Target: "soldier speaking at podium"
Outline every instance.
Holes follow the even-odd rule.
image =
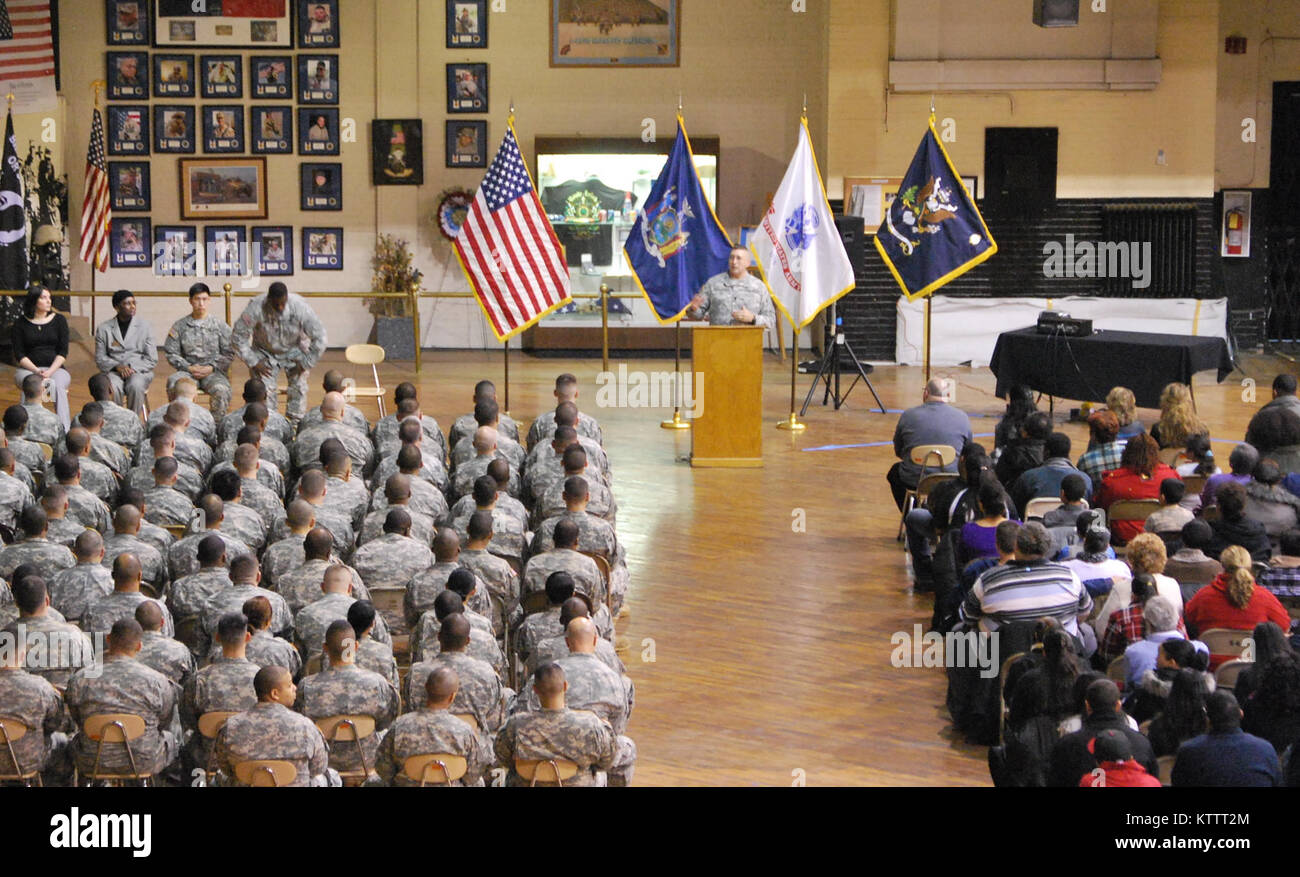
[[[686,314],[687,319],[707,319],[712,325],[723,326],[738,324],[774,327],[775,312],[771,297],[761,280],[748,272],[752,257],[745,247],[732,247],[728,259],[728,271],[711,277],[692,300]]]

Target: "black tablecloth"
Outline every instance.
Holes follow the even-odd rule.
[[[1102,401],[1113,386],[1125,386],[1133,391],[1138,407],[1158,408],[1161,390],[1170,382],[1191,383],[1192,376],[1199,371],[1217,369],[1217,381],[1222,381],[1234,367],[1226,342],[1222,338],[1114,331],[1102,331],[1092,335],[1075,338],[1038,333],[1033,326],[1000,334],[989,366],[997,378],[996,393],[1001,398],[1017,383],[1059,398],[1088,401]]]

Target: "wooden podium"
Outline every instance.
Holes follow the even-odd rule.
[[[762,356],[763,328],[758,326],[697,326],[692,329],[692,368],[696,375],[696,405],[702,408],[702,413],[692,420],[692,443],[691,466],[696,467],[728,467],[745,468],[762,466]]]

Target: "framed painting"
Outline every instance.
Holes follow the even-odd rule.
[[[482,168],[487,166],[487,121],[452,120],[446,122],[445,138],[446,156],[446,168]]]
[[[176,153],[187,154],[194,153],[198,134],[195,130],[195,108],[191,105],[168,105],[154,104],[153,112],[154,150],[159,153]]]
[[[204,105],[201,110],[202,118],[204,153],[241,153],[245,151],[244,111],[242,105]]]
[[[487,63],[451,63],[446,65],[447,97],[447,114],[468,113],[489,113],[488,67]]]
[[[149,96],[148,72],[149,68],[149,57],[147,52],[107,52],[106,57],[107,95],[108,100],[147,100]]]
[[[675,67],[680,65],[680,0],[639,0],[635,4],[623,0],[550,0],[550,67]]]
[[[298,110],[298,154],[303,155],[339,155],[339,110],[335,108],[300,108]]]
[[[144,134],[149,122],[149,105],[109,105],[106,109],[106,126],[107,151],[109,155],[149,155],[151,138],[146,138]]]
[[[343,210],[341,181],[342,163],[325,163],[305,162],[300,165],[300,209],[304,211],[339,211]]]
[[[266,161],[265,157],[241,158],[205,158],[183,159],[179,161],[181,215],[183,219],[265,219],[267,215],[267,194]]]
[[[372,121],[372,180],[375,185],[423,185],[424,179],[422,121],[418,119],[385,119]]]
[[[337,55],[299,55],[298,60],[298,102],[305,104],[337,104],[339,100],[339,59]]]

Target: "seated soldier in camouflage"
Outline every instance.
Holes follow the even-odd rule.
[[[33,563],[47,575],[52,575],[59,570],[68,569],[76,565],[76,560],[71,551],[65,546],[47,540],[48,525],[46,514],[40,506],[34,505],[26,508],[19,516],[19,528],[22,538],[0,550],[0,577],[10,579],[16,568],[25,563]]]
[[[496,501],[491,508],[506,512],[518,520],[522,529],[526,531],[530,529],[529,522],[529,511],[520,500],[509,495],[508,489],[512,471],[507,460],[499,458],[490,463],[483,477],[491,477],[496,483]],[[478,504],[472,492],[457,501],[451,509],[450,516],[453,521],[468,517],[476,509]]]
[[[170,391],[178,380],[187,377],[197,382],[197,386],[210,395],[212,416],[219,420],[227,413],[232,393],[228,374],[234,355],[230,327],[222,320],[209,313],[210,289],[202,282],[190,286],[189,301],[192,312],[173,324],[164,342],[164,353],[168,362],[178,371],[168,378],[167,387]]]
[[[258,448],[250,443],[237,446],[232,463],[233,469],[239,476],[242,491],[241,502],[258,513],[262,520],[268,536],[286,517],[286,511],[280,495],[259,478],[261,467],[258,455]],[[214,484],[219,472],[214,471],[211,480]]]
[[[430,610],[423,613],[413,631],[410,641],[410,653],[413,662],[429,661],[440,652],[439,632],[446,618],[455,614],[463,614],[471,625],[471,637],[465,653],[490,665],[499,676],[504,678],[506,674],[505,658],[497,642],[489,620],[483,616],[465,609],[463,597],[451,586],[457,577],[469,576],[469,590],[473,587],[472,575],[466,570],[458,570],[448,582],[449,587],[437,595]]]
[[[108,439],[103,433],[105,426],[104,409],[101,403],[91,401],[84,405],[76,421],[90,436],[90,454],[91,458],[107,466],[119,477],[125,477],[130,468],[131,462],[129,451],[121,445]]]
[[[67,432],[65,441],[67,453],[78,459],[82,486],[105,503],[111,507],[115,502],[118,490],[118,480],[109,467],[93,459],[90,452],[90,434],[79,427],[75,427]]]
[[[129,471],[126,482],[127,486],[147,491],[156,485],[153,468],[157,460],[166,457],[176,459],[175,452],[176,446],[172,429],[164,423],[150,430],[148,452],[140,454],[135,467]],[[177,480],[174,487],[194,500],[203,492],[203,479],[201,473],[190,464],[177,459]]]
[[[349,607],[346,619],[353,629],[355,636],[355,659],[358,666],[384,677],[396,691],[401,687],[396,661],[390,644],[378,642],[370,636],[376,624],[377,612],[371,601],[359,599]],[[328,653],[322,653],[321,669],[327,669],[330,665]]]
[[[493,554],[514,564],[517,568],[521,568],[527,557],[529,544],[526,525],[507,509],[499,507],[499,496],[495,479],[490,475],[484,475],[475,481],[472,495],[476,504],[454,520],[452,525],[461,537],[463,543],[468,544],[472,539],[469,533],[470,520],[477,513],[483,513],[489,522],[491,531],[489,549]]]
[[[113,533],[105,539],[105,553],[103,564],[110,569],[117,556],[127,553],[133,554],[141,564],[143,581],[149,584],[155,594],[163,595],[170,579],[167,560],[156,547],[138,538],[141,516],[139,510],[134,506],[127,504],[119,507],[113,516]]]
[[[513,469],[522,470],[527,456],[526,452],[519,443],[502,434],[499,428],[500,410],[495,400],[484,400],[476,403],[474,415],[478,427],[488,427],[497,431],[496,453],[510,462]],[[453,446],[451,454],[451,465],[453,469],[469,461],[475,454],[472,436],[466,436]]]
[[[242,614],[247,621],[247,630],[251,636],[246,645],[246,658],[259,667],[273,666],[284,667],[295,680],[302,670],[301,656],[290,642],[272,635],[269,630],[272,617],[271,603],[265,597],[257,596],[247,600],[241,609]],[[209,664],[222,656],[221,643],[216,641],[208,657]]]
[[[503,684],[499,676],[490,664],[471,656],[468,651],[469,642],[476,635],[469,621],[462,614],[451,614],[445,618],[438,633],[439,653],[427,661],[413,664],[407,676],[405,692],[407,705],[416,705],[428,674],[438,667],[449,667],[456,672],[461,681],[461,687],[451,707],[453,714],[472,716],[485,743],[489,744],[504,723],[509,705],[514,698],[514,692]]]
[[[346,403],[348,381],[342,373],[335,369],[329,369],[323,376],[322,385],[325,394],[338,393],[345,397],[345,404],[343,414],[343,423],[369,436],[371,429],[367,416],[357,407]],[[323,422],[322,404],[309,409],[299,423],[299,433]]]
[[[168,404],[154,410],[147,419],[146,428],[149,429],[164,422],[167,410],[172,403],[178,402],[185,406],[189,413],[189,430],[194,437],[200,439],[211,448],[217,445],[217,426],[212,414],[197,404],[198,384],[189,377],[173,375],[177,380],[170,382],[167,392]]]
[[[265,383],[258,378],[254,377],[245,382],[242,395],[245,405],[225,416],[219,424],[219,438],[222,442],[232,440],[245,424],[244,415],[248,405],[258,403],[265,406],[267,401],[267,391]],[[292,440],[293,430],[287,419],[281,413],[272,411],[268,415],[266,425],[263,431],[282,443],[287,443]]]
[[[58,416],[44,407],[41,400],[45,397],[44,379],[38,374],[29,374],[23,381],[21,387],[23,396],[22,405],[28,412],[29,420],[25,434],[29,440],[46,444],[57,448],[64,438],[65,428]]]
[[[197,668],[194,656],[187,647],[175,639],[162,634],[161,630],[164,619],[160,605],[146,600],[137,606],[134,617],[143,630],[141,650],[136,659],[167,677],[183,688],[187,684]]]
[[[461,439],[472,435],[478,425],[473,412],[457,418],[454,422],[448,437],[449,444],[454,447]],[[490,380],[483,380],[476,383],[472,400],[475,406],[481,401],[488,400],[498,402],[495,385]],[[517,443],[521,440],[517,423],[507,414],[502,413],[497,428],[500,433]],[[409,384],[411,396],[415,396],[415,387]],[[397,389],[401,390],[402,384]]]
[[[44,489],[40,501],[41,508],[46,512],[48,527],[47,538],[52,542],[70,547],[78,536],[88,528],[78,520],[68,515],[70,506],[66,490],[60,484],[51,484]]]
[[[6,448],[0,448],[0,525],[8,529],[10,536],[16,530],[18,517],[22,510],[35,502],[31,489],[19,478],[14,475],[16,460],[11,452]]]
[[[242,480],[239,474],[232,470],[224,470],[215,474],[211,480],[211,491],[223,501],[223,517],[220,530],[235,537],[246,545],[256,554],[267,544],[269,529],[261,515],[256,511],[243,503]]]
[[[292,636],[293,616],[283,598],[277,593],[260,587],[260,572],[256,558],[249,553],[232,559],[230,566],[231,584],[210,597],[202,610],[201,621],[202,630],[207,637],[215,635],[218,622],[223,615],[240,610],[249,599],[260,597],[267,599],[272,608],[271,630],[276,635],[287,639]]]
[[[184,687],[179,707],[181,724],[188,736],[185,752],[187,759],[187,772],[196,768],[209,769],[214,740],[204,736],[198,729],[198,719],[209,712],[240,712],[251,709],[258,703],[253,681],[260,667],[247,658],[247,647],[252,638],[246,617],[240,613],[230,613],[220,618],[214,643],[221,651],[208,664],[193,675]]]
[[[160,457],[155,460],[153,467],[154,487],[144,493],[147,504],[146,520],[158,526],[178,526],[189,527],[195,516],[195,506],[188,495],[177,488],[179,468],[178,461],[173,457]]]
[[[43,452],[36,442],[28,439],[25,434],[28,425],[29,417],[27,410],[20,405],[12,405],[4,411],[3,424],[7,442],[7,447],[13,454],[16,460],[33,473],[42,473],[46,470],[47,462]]]
[[[237,779],[237,764],[258,760],[279,760],[291,762],[295,769],[295,778],[286,785],[293,787],[340,785],[337,776],[328,777],[329,754],[324,737],[312,720],[291,710],[298,693],[288,670],[276,665],[267,665],[258,670],[252,681],[258,702],[253,708],[230,718],[219,733],[213,748],[213,761],[222,775],[222,784],[236,786],[246,785]]]
[[[348,514],[355,530],[361,528],[370,500],[370,494],[365,481],[358,471],[354,471],[351,457],[338,439],[330,438],[321,443],[320,450],[320,461],[326,474],[326,503]]]
[[[130,552],[118,555],[113,562],[111,572],[115,589],[111,593],[90,603],[83,620],[83,629],[90,633],[108,631],[116,621],[126,618],[133,619],[136,609],[141,602],[149,600],[156,603],[163,611],[163,634],[170,637],[175,635],[175,628],[171,614],[161,602],[147,596],[141,592],[142,570],[139,559]]]
[[[73,567],[56,572],[48,582],[51,604],[71,622],[80,625],[91,602],[112,592],[113,588],[111,573],[101,565],[104,549],[103,538],[96,530],[84,529],[74,542],[72,548],[76,563]]]
[[[171,546],[178,540],[171,533],[159,526],[152,523],[147,520],[149,510],[145,498],[144,492],[132,487],[125,487],[119,492],[118,501],[120,505],[132,505],[141,511],[142,518],[139,524],[138,537],[156,548],[167,558]]]
[[[37,573],[27,575],[15,575],[12,591],[19,618],[2,628],[10,648],[27,645],[27,669],[60,689],[65,688],[72,673],[82,668],[93,667],[96,661],[91,638],[68,622],[51,607],[45,580]]]
[[[357,601],[352,592],[351,569],[341,565],[331,565],[326,570],[320,585],[322,596],[297,612],[294,617],[294,633],[295,643],[305,660],[309,660],[321,652],[326,630],[333,621],[346,620],[348,609]],[[381,615],[377,619],[372,635],[378,641],[391,645],[392,639]]]
[[[450,522],[451,517],[445,497],[433,478],[436,473],[424,467],[422,454],[418,447],[412,445],[403,447],[392,461],[395,471],[388,474],[401,474],[407,476],[411,484],[411,507],[443,526]],[[374,479],[376,486],[373,492],[370,505],[371,510],[377,510],[387,505],[384,493],[386,479],[380,481],[378,469]]]
[[[371,513],[365,517],[358,540],[359,547],[382,537],[388,513],[396,508],[406,512],[411,522],[410,537],[427,546],[432,546],[436,527],[435,522],[426,516],[417,512],[410,507],[411,494],[411,480],[407,475],[395,474],[388,479],[385,485],[385,506]]]
[[[502,637],[507,626],[513,627],[521,616],[519,576],[509,562],[491,551],[491,547],[495,540],[495,526],[500,523],[509,527],[517,523],[509,515],[503,515],[499,522],[489,511],[478,511],[471,516],[463,533],[467,545],[460,554],[460,563],[473,572],[477,579],[485,584],[492,602],[493,626],[498,636]]]
[[[590,608],[581,597],[571,597],[562,604],[558,621],[562,632],[555,636],[543,640],[532,649],[525,664],[525,672],[531,674],[541,665],[552,661],[556,661],[570,654],[570,650],[566,633],[570,622],[576,618],[591,618]],[[603,663],[620,676],[626,674],[626,667],[609,641],[597,636],[594,655]]]
[[[451,786],[483,786],[483,771],[492,764],[494,756],[468,724],[450,712],[459,688],[459,677],[450,667],[438,667],[429,674],[425,683],[425,699],[423,705],[398,718],[381,743],[375,769],[386,786],[419,786],[423,777],[408,775],[404,769],[406,761],[413,756],[439,754],[460,756],[466,760],[466,772],[462,777],[451,782]],[[432,783],[444,780],[435,766],[426,775]]]
[[[22,771],[33,770],[46,771],[47,767],[55,768],[65,755],[67,740],[65,733],[66,714],[62,696],[47,679],[25,670],[26,644],[19,642],[15,648],[0,650],[0,703],[4,704],[4,714],[23,723],[28,730],[22,737],[11,741],[12,752]],[[11,767],[7,756],[0,759],[6,769]]]
[[[195,554],[199,565],[199,570],[173,581],[168,598],[169,605],[176,619],[181,620],[198,619],[211,598],[233,584],[229,575],[225,544],[218,535],[209,532],[200,540]]]
[[[556,415],[560,406],[567,404],[572,405],[577,421],[573,423],[579,434],[592,440],[598,444],[603,444],[603,439],[599,423],[592,417],[584,413],[577,413],[578,381],[574,375],[565,373],[556,377],[554,395],[557,401],[557,410],[541,413],[531,425],[527,438],[527,444],[530,451],[546,438],[552,436],[557,422]]]
[[[235,557],[252,553],[251,549],[241,540],[220,528],[224,519],[224,502],[214,494],[207,494],[200,502],[199,506],[202,511],[204,529],[178,540],[168,551],[168,560],[172,581],[197,571],[199,567],[197,553],[199,545],[205,536],[215,533],[225,544],[227,557],[232,563]]]
[[[69,514],[86,526],[106,534],[111,526],[111,512],[107,504],[81,485],[81,468],[79,458],[68,453],[54,458],[52,468],[52,473],[59,484],[64,487],[69,503]]]
[[[89,390],[92,400],[101,406],[103,421],[101,433],[104,438],[128,449],[135,448],[145,436],[145,429],[139,417],[131,410],[115,402],[112,382],[107,374],[95,374],[88,380]]]
[[[567,682],[564,669],[556,662],[541,666],[530,681],[540,709],[512,715],[496,738],[495,751],[499,762],[507,766],[507,785],[527,786],[531,783],[519,776],[516,760],[532,763],[545,760],[566,760],[578,765],[578,774],[563,783],[570,786],[601,786],[599,772],[612,770],[618,756],[617,739],[609,725],[592,712],[566,707]]]

